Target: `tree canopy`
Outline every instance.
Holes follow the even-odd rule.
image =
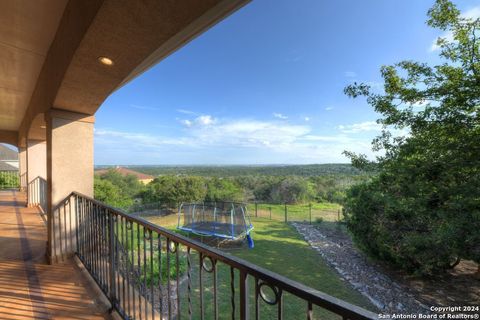
[[[452,42],[446,36],[437,40],[442,63],[435,66],[408,60],[380,68],[384,83],[384,92],[376,92],[368,84],[355,83],[344,89],[347,95],[354,98],[364,96],[369,104],[382,116],[376,121],[384,126],[382,133],[372,142],[374,151],[384,151],[375,161],[367,160],[366,156],[346,152],[355,167],[377,172],[375,178],[351,189],[347,198],[348,225],[358,243],[372,254],[409,270],[421,273],[433,273],[448,268],[456,258],[471,259],[480,263],[480,136],[480,64],[479,39],[480,19],[468,19],[462,16],[454,4],[447,0],[437,0],[428,13],[427,24],[453,35]]]
[[[101,176],[95,175],[94,184],[94,198],[115,207],[125,209],[133,205],[134,201],[141,193],[144,187],[135,176],[131,175],[124,176],[114,170],[110,170]]]

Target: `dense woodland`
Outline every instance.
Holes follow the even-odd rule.
[[[203,201],[226,201],[284,203],[293,204],[313,202],[329,202],[342,203],[345,199],[346,191],[350,186],[368,179],[370,175],[361,174],[349,165],[330,165],[302,166],[281,166],[284,175],[253,174],[261,167],[189,167],[181,174],[171,174],[172,167],[168,168],[167,173],[159,176],[146,186],[136,181],[135,177],[131,176],[124,177],[113,170],[102,176],[95,176],[95,198],[122,208],[129,208],[135,201],[143,203],[162,203],[175,205],[182,202]],[[262,172],[275,171],[276,166],[262,166]],[[143,167],[143,172],[155,172],[160,167]],[[219,176],[220,172],[224,172],[224,176]],[[316,169],[319,173],[313,175]]]
[[[268,176],[294,176],[311,177],[323,175],[332,175],[336,174],[349,175],[356,175],[361,174],[361,171],[349,164],[312,164],[308,165],[237,165],[215,166],[129,166],[130,169],[155,176],[162,175],[176,175],[180,174],[189,175],[209,177],[228,177],[257,175]]]

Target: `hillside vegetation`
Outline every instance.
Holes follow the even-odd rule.
[[[329,202],[340,204],[344,202],[347,189],[352,186],[370,179],[369,175],[348,174],[338,173],[313,176],[291,175],[266,175],[254,174],[229,176],[227,172],[232,168],[217,167],[208,169],[217,174],[212,176],[205,176],[190,174],[168,174],[160,175],[147,185],[136,183],[136,178],[132,176],[122,176],[113,170],[95,179],[95,197],[103,202],[126,209],[132,206],[134,202],[146,204],[151,203],[161,203],[174,207],[183,202],[221,201],[252,202],[279,204],[299,204]],[[225,172],[225,176],[218,176],[219,172]]]
[[[155,176],[162,175],[189,175],[215,177],[228,177],[252,175],[281,176],[287,176],[292,175],[306,177],[337,174],[346,175],[362,175],[362,172],[349,164],[311,164],[309,165],[238,165],[184,166],[126,166],[129,168],[136,171]]]

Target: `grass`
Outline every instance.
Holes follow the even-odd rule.
[[[162,284],[166,284],[168,280],[166,279],[176,279],[177,273],[175,259],[176,259],[175,254],[171,254],[170,261],[165,254],[161,255],[160,260],[158,253],[153,254],[153,259],[147,256],[146,262],[147,263],[143,264],[141,281],[143,282],[144,278],[143,274],[145,274],[145,279],[147,284],[157,286],[161,278]],[[179,259],[178,270],[179,275],[182,276],[187,271],[186,259]],[[182,257],[184,254],[182,251]],[[160,269],[160,263],[162,267]]]
[[[351,303],[375,311],[374,307],[359,293],[347,285],[298,234],[291,226],[280,221],[271,220],[267,218],[251,218],[254,226],[253,235],[255,246],[254,250],[242,249],[236,250],[229,253],[318,290]],[[217,270],[218,288],[219,319],[227,318],[231,315],[230,286],[230,268],[220,263]],[[283,304],[284,318],[289,319],[303,318],[306,314],[306,302],[286,293]],[[199,291],[199,263],[198,255],[191,254],[192,270],[191,276],[193,320],[200,314]],[[213,279],[212,275],[203,271],[204,295],[204,312],[207,319],[213,317]],[[173,230],[175,229],[177,221],[176,217],[168,216],[166,217],[147,217],[150,221]],[[276,308],[261,302],[261,319],[273,319],[276,315]],[[187,299],[187,282],[181,284],[182,311],[188,310]],[[336,317],[324,310],[314,309],[315,318],[336,319]],[[254,280],[250,278],[250,300],[251,312],[254,312]],[[236,288],[236,299],[237,313],[239,304],[238,297],[238,279],[239,275],[236,271],[234,284]],[[323,220],[332,221],[332,216],[326,215]]]

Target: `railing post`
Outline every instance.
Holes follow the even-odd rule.
[[[269,207],[270,221],[272,218],[272,207]]]
[[[287,223],[288,219],[287,215],[288,215],[287,203],[284,204],[285,219],[285,223]]]
[[[255,217],[258,217],[258,204],[256,200],[255,203]]]
[[[248,286],[248,275],[245,271],[241,270],[239,279],[240,283],[240,318],[241,320],[245,320],[249,319],[249,308],[248,303],[249,299]]]
[[[115,247],[114,219],[114,215],[107,209],[105,209],[108,218],[109,234],[109,276],[110,280],[109,297],[110,301],[112,305],[112,310],[115,306],[116,302],[116,298],[115,294],[116,290],[115,275],[115,254],[116,256]]]

